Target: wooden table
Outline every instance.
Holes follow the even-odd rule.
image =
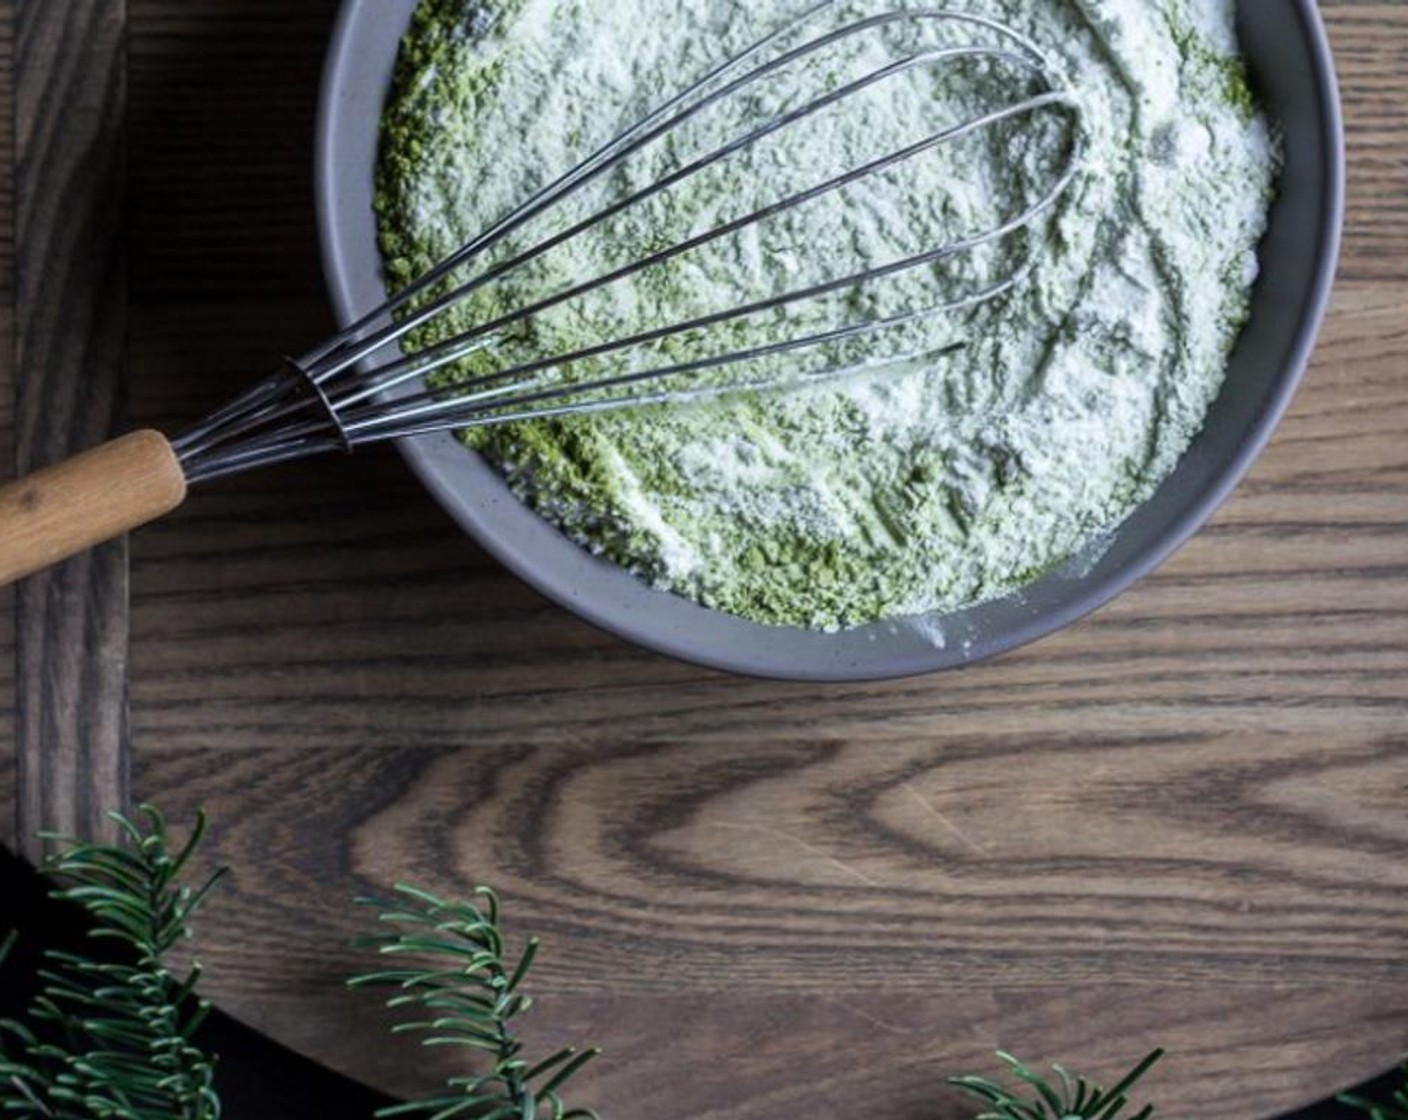
[[[1297,1104],[1386,1067],[1408,1049],[1408,149],[1408,6],[1388,0],[1326,2],[1344,76],[1354,177],[1343,280],[1315,367],[1271,450],[1217,521],[1160,573],[1093,618],[1035,647],[961,675],[852,687],[788,686],[733,679],[666,661],[598,633],[524,588],[461,536],[391,453],[267,472],[202,492],[173,520],[24,588],[0,622],[0,747],[19,764],[0,768],[0,805],[23,844],[38,825],[93,830],[104,807],[148,797],[181,818],[206,805],[216,820],[209,856],[239,869],[200,927],[210,992],[233,1013],[332,1065],[398,1091],[426,1085],[444,1065],[381,1035],[379,1011],[339,986],[359,964],[351,895],[405,878],[449,892],[495,883],[515,929],[545,935],[537,1034],[597,1041],[610,1052],[579,1093],[612,1116],[961,1115],[943,1077],[989,1064],[996,1046],[1110,1075],[1157,1043],[1174,1051],[1149,1088],[1173,1114],[1247,1118]],[[41,463],[129,421],[178,427],[329,326],[315,251],[309,175],[316,78],[335,0],[6,0],[0,28],[0,160],[0,435],[6,462]]]

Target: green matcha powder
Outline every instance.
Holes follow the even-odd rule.
[[[473,430],[465,441],[499,468],[517,494],[579,543],[659,587],[761,623],[829,629],[958,608],[1015,590],[1111,531],[1167,476],[1202,425],[1245,317],[1276,166],[1275,143],[1248,90],[1234,37],[1232,0],[968,0],[963,9],[1002,20],[1048,51],[1081,102],[1080,126],[1058,109],[1012,121],[911,161],[891,173],[515,326],[439,380],[439,384],[675,322],[903,256],[999,223],[1040,198],[1078,145],[1081,171],[1054,211],[1031,234],[880,284],[622,355],[635,368],[762,343],[865,318],[905,314],[964,296],[1032,264],[1015,291],[981,306],[921,318],[853,342],[732,368],[714,379],[783,379],[787,389]],[[403,286],[695,77],[811,4],[783,0],[423,0],[404,44],[385,120],[377,204],[389,287]],[[417,348],[653,251],[1032,90],[1030,75],[991,61],[922,68],[780,135],[536,260],[411,336]],[[741,127],[913,50],[965,40],[997,46],[992,32],[914,23],[851,38],[702,118],[496,248],[492,262],[654,180]],[[836,4],[807,26],[808,37],[893,4]],[[572,379],[619,371],[605,360],[553,372]],[[806,384],[806,375],[843,366],[847,377]]]

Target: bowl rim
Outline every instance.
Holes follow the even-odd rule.
[[[1339,263],[1345,213],[1346,163],[1343,109],[1330,38],[1315,0],[1290,0],[1312,58],[1311,80],[1319,107],[1325,181],[1313,242],[1315,266],[1285,361],[1253,423],[1249,424],[1237,449],[1197,496],[1135,555],[1058,606],[1033,613],[990,637],[985,635],[977,650],[933,647],[931,652],[870,662],[823,659],[799,667],[735,643],[725,652],[699,647],[686,627],[677,634],[662,633],[646,619],[579,595],[575,584],[526,559],[520,550],[482,527],[482,511],[448,480],[438,461],[445,455],[445,436],[423,436],[399,441],[398,449],[431,495],[482,548],[524,582],[585,621],[620,638],[687,663],[749,677],[802,682],[839,683],[902,679],[988,660],[1044,638],[1098,610],[1156,569],[1201,529],[1239,485],[1266,446],[1293,399],[1309,365],[1331,298]],[[338,138],[335,95],[344,79],[359,17],[384,0],[343,0],[330,39],[322,79],[316,125],[314,175],[319,242],[327,288],[339,325],[352,322],[358,309],[349,285],[350,267],[336,214]],[[771,627],[725,615],[744,629],[802,635],[823,642],[836,636],[817,631]],[[724,614],[673,595],[667,596],[697,613]],[[853,634],[894,625],[884,620],[845,633]],[[558,532],[559,539],[592,561],[583,548]],[[474,454],[455,443],[456,454],[474,461]],[[652,595],[668,595],[640,583],[641,590]]]

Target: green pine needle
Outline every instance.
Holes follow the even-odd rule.
[[[1010,1054],[998,1051],[998,1058],[1007,1065],[1009,1074],[1019,1082],[1017,1088],[1009,1088],[986,1078],[971,1076],[950,1078],[950,1082],[983,1102],[984,1108],[976,1120],[1113,1120],[1129,1104],[1128,1093],[1163,1056],[1163,1050],[1154,1050],[1112,1088],[1107,1090],[1085,1078],[1073,1076],[1059,1064],[1052,1066],[1054,1080],[1036,1073]],[[1146,1105],[1129,1120],[1148,1120],[1154,1113],[1154,1105]]]
[[[1343,1094],[1338,1098],[1341,1103],[1367,1113],[1372,1120],[1408,1120],[1408,1084],[1395,1093],[1391,1101],[1387,1103],[1377,1102],[1352,1094]]]
[[[393,1029],[397,1033],[416,1033],[425,1046],[456,1046],[489,1054],[492,1064],[489,1071],[450,1078],[444,1095],[382,1109],[378,1117],[424,1116],[431,1120],[472,1117],[476,1120],[597,1120],[589,1109],[568,1109],[560,1096],[564,1085],[599,1052],[567,1048],[532,1064],[522,1056],[523,1045],[512,1031],[512,1019],[529,1009],[533,1001],[520,990],[538,951],[537,940],[530,941],[515,961],[506,952],[497,896],[489,888],[479,887],[472,902],[450,902],[414,887],[399,885],[393,901],[359,900],[381,910],[380,920],[393,928],[363,941],[387,958],[409,957],[405,965],[362,974],[348,981],[351,987],[390,989],[387,1006],[411,1015]]]
[[[191,1041],[209,1008],[193,993],[201,972],[197,966],[180,978],[165,967],[166,954],[190,935],[190,920],[224,872],[217,872],[196,889],[185,884],[182,876],[205,831],[205,817],[199,816],[187,844],[173,854],[165,820],[154,808],[142,806],[135,821],[114,814],[129,846],[88,845],[57,837],[64,846],[44,868],[57,881],[52,897],[84,907],[95,923],[90,937],[122,943],[121,960],[115,964],[57,950],[46,953],[47,967],[39,973],[44,988],[31,1007],[27,1023],[0,1022],[0,1117],[54,1120],[217,1120],[221,1109],[213,1087],[214,1061]],[[16,940],[12,932],[0,947],[0,964]]]
[[[185,846],[173,854],[164,818],[144,805],[135,821],[115,816],[128,842],[126,848],[70,842],[45,868],[58,881],[52,897],[84,907],[95,922],[91,937],[120,942],[124,958],[116,964],[51,950],[39,975],[44,987],[25,1022],[0,1021],[0,1120],[218,1120],[221,1108],[213,1086],[214,1062],[192,1040],[209,1007],[195,995],[199,966],[178,978],[164,965],[168,953],[190,935],[190,920],[224,872],[193,889],[182,878],[206,828],[202,814]],[[394,1031],[418,1034],[426,1046],[452,1046],[489,1055],[489,1070],[450,1078],[439,1096],[384,1108],[377,1116],[451,1120],[597,1120],[594,1111],[564,1105],[563,1088],[598,1052],[568,1048],[531,1063],[511,1026],[533,1004],[522,988],[538,951],[535,939],[514,958],[507,952],[496,894],[480,887],[470,902],[450,902],[414,887],[398,886],[393,901],[376,903],[387,931],[365,940],[386,959],[387,967],[355,977],[350,987],[388,989],[387,1005],[407,1015]],[[977,1120],[1114,1120],[1127,1108],[1130,1091],[1163,1056],[1157,1049],[1108,1090],[1055,1064],[1047,1078],[1000,1051],[1015,1088],[973,1075],[950,1080],[985,1105]],[[1386,1106],[1345,1096],[1374,1120],[1408,1120],[1408,1087]],[[16,943],[14,933],[0,939],[0,968]],[[1127,1120],[1151,1120],[1153,1105],[1146,1105]]]

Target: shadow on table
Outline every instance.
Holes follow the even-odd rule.
[[[216,1011],[207,1021],[197,1038],[202,1047],[219,1055],[217,1084],[226,1116],[236,1120],[301,1120],[334,1116],[349,1119],[371,1116],[376,1109],[391,1103],[391,1099],[299,1056]],[[43,949],[57,948],[94,954],[99,950],[84,936],[87,920],[81,910],[49,901],[43,880],[16,857],[0,847],[0,932],[16,929],[21,935],[14,954],[0,975],[0,1018],[20,1016],[36,992],[36,971]],[[4,1103],[0,1089],[0,1112]]]

